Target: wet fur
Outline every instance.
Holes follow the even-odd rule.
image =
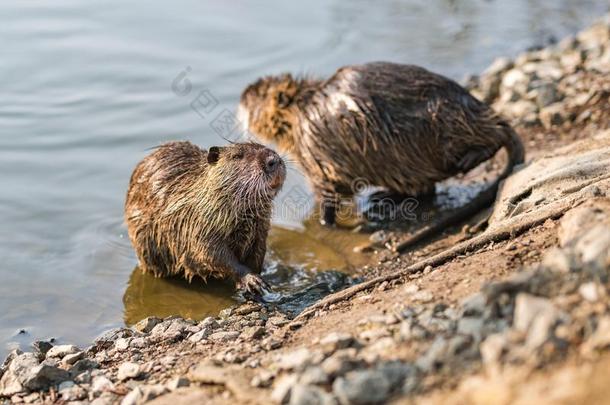
[[[390,193],[413,196],[425,195],[434,192],[435,183],[471,169],[491,157],[503,146],[508,149],[510,169],[524,159],[522,143],[507,122],[487,105],[472,96],[454,81],[417,66],[380,62],[340,68],[329,80],[294,79],[289,75],[263,78],[246,89],[242,95],[240,108],[247,119],[249,128],[261,139],[276,142],[281,149],[292,152],[304,170],[320,200],[331,200],[341,196],[352,196],[355,181],[386,188]]]
[[[235,271],[239,264],[247,266],[253,273],[258,274],[262,271],[273,200],[278,189],[270,189],[270,178],[261,167],[261,158],[276,153],[256,143],[235,144],[220,149],[219,159],[214,165],[208,164],[208,152],[188,142],[170,142],[159,147],[139,163],[132,174],[125,206],[125,216],[131,241],[136,251],[142,270],[158,277],[180,275],[190,280],[194,277],[230,278],[236,281],[243,275]],[[280,187],[286,172],[282,163],[280,177]]]

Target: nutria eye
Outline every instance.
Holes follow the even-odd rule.
[[[233,155],[233,159],[238,160],[243,159],[244,155],[244,152],[238,152]]]

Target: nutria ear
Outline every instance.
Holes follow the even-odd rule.
[[[208,164],[212,165],[216,164],[219,158],[220,152],[220,148],[216,146],[214,146],[209,148],[207,156],[207,160]]]
[[[289,96],[285,93],[281,91],[277,93],[277,103],[280,108],[285,108],[289,106],[292,100],[290,96]]]

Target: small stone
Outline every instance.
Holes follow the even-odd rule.
[[[558,311],[548,299],[537,297],[524,293],[520,293],[516,296],[513,325],[516,330],[527,334],[526,346],[532,349],[539,347],[548,339],[557,320],[559,315]]]
[[[135,405],[143,403],[150,401],[159,396],[167,392],[167,388],[160,384],[153,384],[155,385],[139,386],[133,389],[130,393],[125,396],[121,402],[121,405]]]
[[[333,352],[339,349],[343,349],[348,347],[355,341],[352,335],[348,333],[333,332],[327,335],[320,340],[320,344],[326,352]]]
[[[593,302],[598,301],[600,297],[599,290],[597,283],[593,282],[583,283],[579,288],[579,292],[582,297],[589,302]]]
[[[119,381],[123,381],[135,378],[139,376],[141,371],[139,364],[131,362],[125,362],[120,365],[117,373],[117,377]]]
[[[597,327],[592,335],[589,339],[585,344],[585,347],[589,350],[598,350],[605,349],[610,347],[610,317],[606,316],[600,319],[599,319]]]
[[[84,372],[90,370],[95,369],[99,367],[98,363],[90,359],[85,358],[85,359],[78,360],[69,370],[71,376],[75,377]]]
[[[180,376],[181,377],[178,377],[174,378],[167,383],[167,387],[170,391],[174,391],[179,388],[186,387],[190,386],[190,381],[188,378]]]
[[[150,333],[155,326],[162,322],[160,318],[152,316],[141,320],[134,325],[133,324],[133,328],[139,332],[144,333]]]
[[[245,329],[244,330],[241,334],[241,337],[245,340],[249,340],[260,339],[266,332],[266,331],[263,327],[257,326],[252,326],[254,327],[249,327]]]
[[[336,402],[332,395],[318,387],[304,384],[297,384],[292,387],[290,395],[289,405],[335,405]]]
[[[344,377],[340,377],[335,380],[333,384],[333,392],[338,399],[340,404],[344,405],[353,404],[362,404],[377,403],[385,401],[389,395],[391,387],[387,379],[381,372],[370,370],[360,370],[347,373]]]
[[[427,291],[419,291],[414,294],[413,293],[412,299],[419,302],[426,303],[431,301],[435,298],[434,297],[431,292]]]
[[[289,400],[292,388],[297,384],[297,376],[293,374],[291,375],[286,375],[282,377],[277,381],[273,390],[271,394],[271,399],[275,402],[279,404],[285,403]]]
[[[52,344],[46,341],[35,341],[32,345],[34,352],[37,356],[40,361],[44,360],[46,357],[47,352],[54,346]]]
[[[149,344],[146,338],[144,337],[134,337],[136,338],[132,338],[129,344],[130,349],[131,348],[135,348],[140,349],[145,348],[149,346]]]
[[[253,377],[250,383],[251,386],[261,388],[265,388],[270,386],[275,376],[274,374],[268,371],[264,370],[262,370],[262,371]]]
[[[553,126],[560,125],[564,122],[566,111],[565,113],[566,106],[562,103],[555,103],[545,107],[540,110],[540,119],[545,128],[549,129]]]
[[[459,319],[457,329],[458,333],[474,336],[475,340],[480,340],[483,334],[483,330],[484,322],[482,318],[470,317],[464,317]]]
[[[192,335],[188,338],[189,341],[195,343],[201,342],[201,341],[206,339],[210,334],[209,330],[204,328]]]
[[[339,351],[326,359],[321,364],[322,370],[328,375],[332,377],[340,376],[356,368],[361,365],[361,361],[355,358],[356,354],[355,349],[346,349],[348,350]]]
[[[227,308],[220,311],[219,316],[220,319],[226,319],[230,317],[233,313],[233,308]]]
[[[284,317],[280,316],[273,316],[269,318],[267,322],[272,325],[277,327],[281,327],[287,324],[288,324],[289,320]]]
[[[298,382],[305,384],[318,385],[328,384],[329,380],[329,375],[319,366],[308,367],[301,375]]]
[[[209,328],[211,330],[215,329],[219,327],[218,323],[214,317],[207,317],[201,321],[198,325],[201,329],[207,328],[205,329]]]
[[[282,345],[282,340],[276,338],[272,336],[265,338],[262,342],[262,347],[266,350],[273,350],[281,347]]]
[[[47,351],[46,358],[62,358],[66,356],[72,354],[77,353],[81,350],[79,348],[73,345],[59,345],[51,348]]]
[[[64,356],[61,363],[67,366],[70,366],[74,364],[85,357],[85,353],[84,351],[80,351],[80,352],[75,353]]]
[[[485,366],[491,369],[497,368],[499,362],[502,356],[508,345],[508,340],[505,334],[499,333],[490,335],[480,344],[480,350],[483,363]]]
[[[240,335],[239,332],[233,331],[218,331],[220,332],[211,333],[213,334],[209,335],[208,339],[215,342],[226,342],[231,341],[235,339]]]
[[[93,378],[91,384],[91,392],[98,395],[102,393],[108,391],[114,391],[114,385],[105,375],[100,375]]]
[[[82,387],[77,385],[70,381],[66,381],[58,386],[58,392],[61,397],[64,401],[76,401],[85,399],[87,396],[87,391]]]
[[[277,365],[279,369],[284,370],[300,370],[304,369],[307,365],[311,364],[316,356],[309,350],[305,348],[301,348],[290,352],[284,353],[278,357],[277,361]]]

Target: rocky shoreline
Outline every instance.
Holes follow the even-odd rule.
[[[594,392],[582,391],[599,399],[610,393],[604,384],[595,385],[584,367],[610,363],[610,280],[610,181],[607,176],[610,160],[610,108],[610,17],[551,47],[524,53],[513,60],[499,58],[481,76],[468,79],[469,90],[510,118],[528,147],[528,154],[539,167],[531,165],[532,178],[548,180],[529,188],[530,194],[498,199],[498,224],[562,203],[566,209],[519,234],[456,257],[447,264],[426,267],[423,271],[376,284],[346,299],[318,309],[310,317],[293,320],[272,308],[250,303],[222,311],[219,317],[197,322],[176,317],[143,319],[131,328],[112,329],[87,348],[36,341],[31,352],[12,351],[0,368],[0,403],[140,404],[149,401],[174,404],[191,402],[224,403],[356,404],[377,403],[501,403],[556,402],[577,396],[577,383],[562,385],[557,398],[545,395],[542,387],[561,369],[568,376],[581,376]],[[386,237],[379,246],[377,234],[372,244],[383,261],[364,273],[387,275],[456,242],[452,235],[402,257],[384,255],[392,245]],[[565,185],[558,193],[544,187],[565,174],[573,166],[580,183]],[[522,190],[519,180],[528,182],[526,167],[511,186]],[[581,162],[596,162],[595,168]],[[534,385],[539,375],[543,383]]]

